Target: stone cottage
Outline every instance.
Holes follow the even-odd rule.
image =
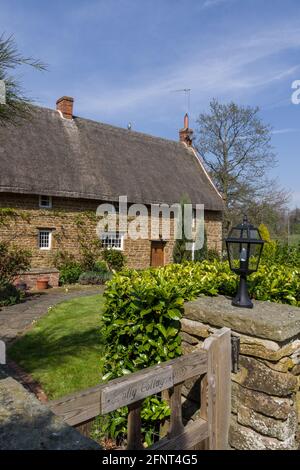
[[[188,196],[193,204],[204,204],[206,230],[208,247],[220,251],[223,201],[206,171],[192,144],[192,131],[189,127],[187,114],[184,120],[184,128],[179,131],[179,142],[168,140],[78,117],[73,115],[73,98],[65,96],[57,100],[56,110],[33,106],[29,119],[22,120],[16,125],[9,125],[0,128],[0,221],[0,241],[9,241],[32,251],[32,271],[26,275],[27,285],[32,286],[39,275],[46,274],[50,277],[50,285],[58,285],[58,273],[53,267],[53,259],[56,252],[60,250],[78,255],[80,250],[78,232],[79,225],[86,238],[96,238],[96,221],[94,215],[99,204],[105,202],[117,203],[120,195],[126,195],[129,204],[141,203],[147,205],[162,203],[172,204],[180,202],[183,195]],[[123,250],[128,266],[138,268],[162,265],[172,262],[174,236],[164,240],[160,237],[136,240],[125,239],[122,233],[113,233],[103,239],[106,247]]]

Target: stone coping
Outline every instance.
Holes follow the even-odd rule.
[[[231,303],[232,299],[224,296],[219,296],[215,297],[200,297],[193,301],[187,302],[184,307],[184,317],[189,319],[207,323],[213,326],[220,327],[226,326],[237,332],[275,341],[282,342],[299,334],[300,332],[300,308],[288,305],[262,301],[254,301],[254,308],[252,309],[234,307]]]
[[[59,273],[59,271],[58,269],[49,267],[50,268],[32,268],[29,270],[21,274],[24,275],[41,274],[58,273]]]

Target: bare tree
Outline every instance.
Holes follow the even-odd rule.
[[[253,205],[260,206],[262,202],[280,202],[280,206],[285,205],[289,196],[274,183],[267,182],[267,176],[268,170],[276,165],[276,159],[271,142],[271,127],[263,123],[259,117],[259,108],[239,106],[235,103],[221,104],[215,99],[210,102],[210,112],[201,114],[197,121],[198,125],[196,143],[197,150],[202,157],[218,189],[223,196],[225,204],[224,223],[224,232],[226,233],[235,215],[243,211],[248,211]]]
[[[21,86],[16,78],[12,73],[17,67],[24,65],[28,65],[38,70],[45,70],[46,66],[41,62],[30,57],[24,57],[19,53],[13,36],[6,37],[3,35],[0,36],[0,80],[4,82],[5,86],[5,92],[6,104],[0,104],[0,125],[3,125],[9,122],[15,121],[19,117],[23,117],[28,116],[30,99],[25,96]]]

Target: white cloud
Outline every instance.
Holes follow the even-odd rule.
[[[210,8],[224,3],[228,3],[230,1],[234,1],[232,0],[205,0],[202,6],[203,9]]]
[[[271,131],[273,132],[270,132],[274,135],[281,134],[291,133],[300,132],[300,129],[292,128],[284,128],[282,129],[275,129]]]
[[[188,60],[182,59],[174,64],[168,64],[167,69],[155,69],[135,75],[131,85],[122,87],[108,84],[102,86],[98,82],[89,87],[89,91],[83,90],[80,94],[80,112],[93,112],[100,109],[102,113],[106,109],[106,117],[119,113],[136,110],[137,114],[146,109],[149,114],[152,108],[171,106],[176,99],[169,92],[173,90],[187,87],[192,89],[192,99],[197,105],[214,96],[224,96],[233,97],[234,93],[240,92],[254,94],[257,89],[269,86],[273,83],[294,75],[299,66],[286,67],[284,63],[273,59],[275,55],[292,48],[300,48],[300,28],[281,29],[280,34],[277,26],[267,31],[260,32],[238,43],[234,40],[200,49],[194,48],[190,55]]]

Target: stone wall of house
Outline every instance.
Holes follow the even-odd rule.
[[[205,339],[223,325],[231,328],[233,334],[240,337],[240,348],[239,369],[236,374],[232,373],[232,401],[230,439],[229,443],[232,448],[241,450],[284,449],[296,449],[300,447],[300,389],[300,308],[266,302],[256,302],[252,310],[233,307],[229,299],[220,296],[215,298],[201,298],[186,304],[184,317],[182,321],[182,343],[184,352],[188,353],[202,346]],[[191,381],[182,388],[185,398],[184,408],[188,414],[199,406],[199,383]]]
[[[220,212],[209,211],[205,211],[205,222],[207,237],[207,243],[208,249],[214,250],[221,254],[222,250],[222,213]]]
[[[78,220],[82,219],[84,237],[91,240],[96,237],[96,221],[95,216],[99,201],[70,198],[53,197],[51,209],[39,209],[39,195],[31,195],[0,193],[0,240],[9,241],[32,251],[32,268],[38,268],[53,267],[53,255],[59,250],[63,250],[78,256],[80,251]],[[151,228],[149,220],[149,239],[124,240],[124,252],[129,267],[142,269],[148,267],[151,261]],[[222,223],[221,212],[207,211],[205,217],[208,247],[221,252]],[[52,245],[51,250],[39,250],[38,245],[38,229],[52,229]],[[167,265],[172,262],[172,254],[174,243],[174,223],[171,219],[170,240],[165,240],[164,261]],[[9,215],[7,209],[11,209],[13,213]],[[157,224],[162,223],[157,220]]]

